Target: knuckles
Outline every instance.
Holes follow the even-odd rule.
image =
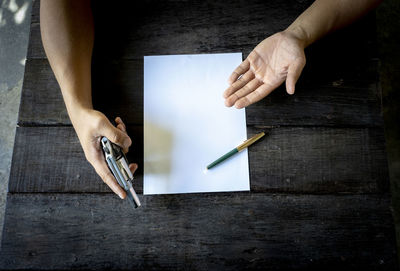
[[[114,132],[111,136],[110,140],[115,143],[119,144],[120,146],[122,143],[122,136],[119,134]]]
[[[100,117],[96,117],[92,122],[92,128],[98,131],[102,130],[106,124],[106,119]]]

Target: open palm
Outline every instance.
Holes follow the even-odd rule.
[[[295,85],[306,62],[304,51],[304,47],[302,41],[289,33],[285,32],[279,32],[262,41],[236,69],[232,74],[229,79],[230,86],[224,91],[225,104],[230,107],[234,105],[237,108],[243,108],[260,100],[268,95],[286,80],[286,89],[289,94],[294,94]]]

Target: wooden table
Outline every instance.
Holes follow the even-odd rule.
[[[272,269],[304,269],[333,270],[362,268],[369,270],[395,270],[397,266],[394,229],[390,206],[389,184],[381,108],[375,33],[375,15],[371,14],[356,24],[326,38],[307,49],[307,64],[294,96],[287,95],[282,87],[265,99],[246,110],[249,136],[260,130],[267,130],[268,136],[249,150],[251,192],[139,196],[144,206],[135,210],[112,194],[86,161],[76,135],[70,123],[57,83],[46,59],[40,39],[39,2],[33,4],[30,40],[10,178],[0,263],[0,268],[11,269],[199,269],[203,270]],[[192,54],[242,51],[245,57],[263,39],[290,24],[312,1],[150,1],[141,4],[121,2],[96,3],[94,9],[96,32],[93,66],[93,96],[95,107],[111,118],[119,115],[126,121],[135,145],[128,158],[139,163],[136,190],[142,195],[143,170],[143,56],[158,54]]]

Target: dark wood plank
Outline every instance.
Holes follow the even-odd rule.
[[[89,163],[86,160],[78,138],[72,127],[19,127],[17,130],[12,164],[13,172],[10,176],[9,187],[9,192],[109,192],[108,187],[103,183]],[[131,149],[128,158],[130,161],[143,161],[143,127],[129,127],[129,133],[135,144]],[[142,191],[143,183],[142,167],[143,163],[141,162],[140,167],[136,176],[138,192]]]
[[[278,0],[268,1],[257,0],[247,1],[214,1],[210,0],[204,1],[200,0],[192,1],[155,1],[125,2],[119,2],[112,5],[106,1],[93,1],[92,5],[96,28],[96,40],[99,44],[103,44],[101,51],[118,58],[139,59],[144,55],[187,53],[200,53],[242,51],[248,54],[255,44],[265,37],[286,27],[304,10],[311,4],[313,0],[284,2]],[[45,58],[44,50],[39,41],[40,39],[38,22],[39,2],[33,8],[31,43],[28,52],[28,58]]]
[[[31,23],[39,23],[40,19],[40,0],[32,0]]]
[[[120,62],[116,61],[104,62],[98,65],[96,61],[93,66],[93,89],[92,94],[94,107],[103,112],[109,117],[119,115],[126,123],[133,124],[143,124],[143,60],[139,61],[126,61]],[[18,123],[20,126],[31,125],[43,125],[47,124],[56,125],[60,125],[71,124],[62,97],[60,89],[47,60],[29,60],[28,58],[26,65],[19,117]]]
[[[127,202],[123,202],[113,195],[73,194],[9,194],[2,245],[0,268],[11,269],[166,269],[215,270],[262,269],[283,270],[291,269],[340,270],[396,270],[395,239],[388,197],[371,195],[333,196],[291,195],[274,195],[243,193],[229,194],[198,194],[186,195],[140,196],[144,206],[133,211]]]
[[[247,125],[295,125],[354,126],[382,126],[381,108],[379,90],[376,79],[373,75],[376,67],[376,61],[370,61],[362,71],[355,70],[336,82],[326,82],[319,78],[312,80],[312,75],[305,77],[298,87],[295,96],[287,95],[283,88],[278,89],[265,99],[247,108]],[[102,59],[95,59],[93,63],[93,100],[95,108],[103,112],[108,116],[120,115],[128,124],[139,125],[143,124],[143,60],[122,61]],[[20,126],[33,125],[47,125],[70,124],[69,120],[59,87],[52,72],[47,60],[38,59],[32,60],[27,60],[18,122]]]
[[[382,129],[355,128],[351,129],[339,128],[304,128],[286,127],[267,129],[252,127],[248,127],[248,136],[264,130],[268,133],[267,137],[260,142],[250,148],[249,157],[251,185],[251,190],[258,192],[319,193],[378,193],[387,192],[389,183],[383,133]],[[104,185],[91,167],[86,161],[80,145],[72,127],[19,127],[17,131],[9,185],[9,191],[14,192],[109,192],[108,188]],[[143,173],[143,134],[142,127],[128,126],[128,132],[132,136],[134,144],[127,158],[131,161],[139,162],[139,169],[136,175],[136,187],[138,192],[142,193]]]
[[[102,52],[101,56],[129,59],[141,59],[143,55],[189,53],[201,53],[243,51],[245,56],[262,40],[268,36],[284,29],[303,11],[313,2],[312,0],[282,1],[277,0],[265,1],[260,0],[240,1],[203,1],[199,0],[191,1],[162,1],[154,0],[137,2],[123,2],[111,6],[108,1],[92,1],[96,27],[96,48]],[[371,15],[343,32],[344,36],[331,45],[331,50],[324,52],[324,58],[328,59],[332,56],[342,56],[341,60],[346,60],[345,56],[352,54],[360,55],[368,59],[372,54],[365,54],[375,41],[375,16]],[[28,58],[46,58],[40,41],[39,14],[39,0],[33,4],[32,26],[30,46],[28,52]],[[345,44],[340,41],[346,40]]]
[[[283,127],[267,129],[268,135],[264,140],[249,149],[251,189],[255,191],[312,193],[372,193],[389,191],[389,182],[384,134],[380,128],[375,129],[317,128],[304,128]],[[248,136],[252,135],[264,129],[248,127]]]

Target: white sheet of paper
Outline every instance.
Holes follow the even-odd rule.
[[[248,156],[247,149],[235,155],[209,170],[205,171],[206,166],[244,141],[247,137],[246,126],[245,110],[225,107],[222,95],[224,90],[228,87],[227,79],[231,73],[242,61],[242,53],[221,54],[144,56],[144,194],[158,194],[181,193],[236,191],[250,190],[249,179]]]

